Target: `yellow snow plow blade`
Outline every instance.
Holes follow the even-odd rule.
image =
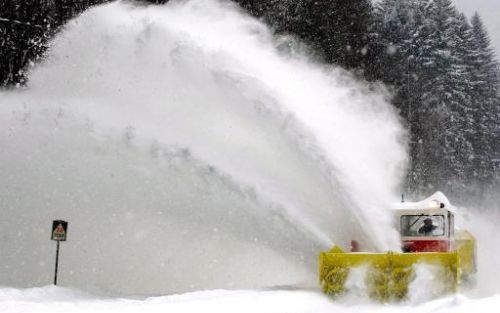
[[[410,283],[414,275],[413,265],[418,263],[438,265],[441,270],[439,279],[443,284],[445,290],[451,292],[455,291],[458,283],[460,272],[458,251],[450,252],[402,253],[391,252],[383,253],[346,253],[339,247],[335,247],[328,252],[321,252],[319,259],[319,267],[320,281],[323,291],[330,295],[338,295],[347,291],[346,282],[352,268],[366,266],[365,283],[365,290],[371,298],[384,302],[403,299],[407,294]]]
[[[475,239],[467,230],[463,230],[456,233],[455,242],[458,253],[460,260],[460,271],[462,278],[470,279],[473,274],[477,272],[476,265],[476,244]]]

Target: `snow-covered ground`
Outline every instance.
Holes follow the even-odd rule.
[[[500,305],[500,295],[477,299],[472,299],[459,294],[420,304],[404,303],[396,305],[392,304],[362,303],[358,301],[336,302],[318,292],[299,290],[215,290],[194,292],[177,295],[163,296],[144,298],[106,298],[89,295],[76,290],[50,286],[40,288],[20,289],[0,288],[0,312],[12,313],[17,312],[55,313],[100,312],[143,313],[164,312],[187,313],[203,312],[226,313],[238,312],[243,313],[290,313],[373,312],[379,312],[388,313],[405,311],[411,313],[422,313],[427,312],[446,313],[497,312]]]

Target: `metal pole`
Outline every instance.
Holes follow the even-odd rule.
[[[59,252],[60,242],[58,239],[57,244],[56,255],[55,268],[54,281],[54,285],[57,285],[57,278],[58,270],[58,266]]]

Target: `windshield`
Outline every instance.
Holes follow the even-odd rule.
[[[427,216],[429,215],[402,215],[401,218],[401,236],[443,236],[445,233],[444,215]]]

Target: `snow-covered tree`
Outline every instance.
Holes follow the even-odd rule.
[[[434,0],[430,9],[429,19],[431,30],[427,41],[429,45],[428,53],[423,61],[424,73],[422,103],[426,109],[426,119],[421,122],[425,130],[422,139],[426,151],[424,158],[428,164],[428,172],[423,178],[423,182],[440,189],[457,192],[456,188],[464,188],[468,158],[473,152],[465,131],[465,116],[470,106],[470,97],[467,93],[467,69],[458,48],[464,44],[460,36],[460,17],[450,0]]]
[[[474,78],[473,71],[478,66],[473,64],[477,53],[471,43],[473,39],[473,30],[468,24],[466,18],[456,10],[450,0],[405,0],[382,0],[376,7],[376,26],[379,42],[385,47],[379,58],[379,78],[394,88],[395,95],[393,102],[406,122],[410,133],[410,155],[411,163],[407,183],[410,190],[427,193],[437,188],[458,194],[464,194],[472,191],[471,176],[477,175],[477,156],[479,152],[475,146],[477,135],[482,132],[477,126],[475,114],[482,116],[488,115],[491,109],[477,108],[477,99],[474,95]],[[493,157],[481,155],[489,161]]]
[[[372,9],[370,0],[354,0],[350,1],[332,0],[261,0],[254,1],[244,0],[234,0],[253,15],[264,19],[277,33],[294,35],[311,47],[312,52],[327,63],[339,65],[348,69],[358,69],[363,70],[373,65],[368,60],[373,54],[371,39]]]
[[[499,65],[495,58],[494,49],[491,47],[488,35],[477,12],[471,19],[472,29],[472,37],[470,43],[471,54],[470,59],[472,82],[472,96],[474,100],[474,122],[477,128],[477,131],[474,142],[475,150],[475,170],[474,174],[481,184],[489,185],[494,178],[496,164],[498,161],[500,148],[498,145],[498,123],[500,115],[499,91],[500,89]]]

